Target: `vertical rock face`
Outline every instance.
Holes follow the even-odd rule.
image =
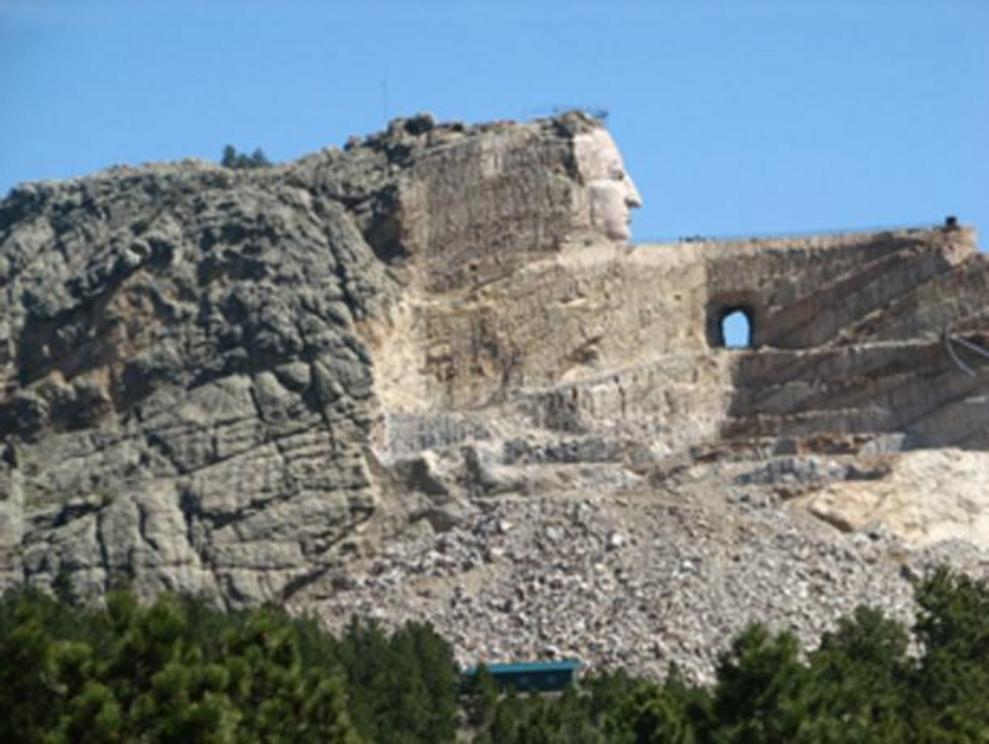
[[[165,588],[214,594],[232,605],[290,597],[329,569],[345,571],[357,532],[400,528],[411,516],[444,531],[458,522],[457,506],[503,494],[648,488],[675,460],[826,452],[855,453],[952,446],[979,452],[989,447],[989,411],[981,359],[968,344],[985,341],[987,266],[967,228],[918,230],[820,237],[629,247],[627,216],[640,199],[609,136],[594,119],[571,114],[529,124],[435,125],[427,115],[393,122],[386,132],[270,170],[232,171],[200,162],[121,168],[64,183],[21,185],[0,203],[0,581],[49,584],[65,573],[79,593],[97,594],[121,578],[147,594]],[[752,350],[720,349],[724,313],[743,308],[753,322]]]
[[[354,326],[384,303],[392,286],[352,216],[339,202],[273,174],[244,176],[197,164],[133,170],[122,170],[56,186],[31,186],[14,191],[3,205],[3,397],[0,409],[6,463],[0,505],[12,527],[3,533],[4,566],[10,578],[70,571],[82,591],[99,591],[116,577],[133,576],[141,588],[220,592],[233,601],[273,596],[373,507],[373,489],[362,444],[375,408],[369,356]]]
[[[88,179],[18,187],[0,205],[0,575],[4,584],[26,579],[44,583],[67,571],[80,592],[99,592],[118,578],[128,578],[143,592],[166,588],[217,593],[233,604],[282,596],[326,566],[336,544],[371,514],[390,476],[376,473],[370,432],[382,413],[375,387],[372,347],[394,327],[404,291],[450,290],[495,281],[532,256],[558,251],[566,239],[593,229],[574,155],[574,137],[598,128],[581,116],[518,126],[436,127],[428,117],[410,118],[342,153],[330,150],[270,171],[235,172],[202,163],[113,169]]]

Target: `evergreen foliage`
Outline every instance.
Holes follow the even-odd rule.
[[[144,606],[125,590],[110,592],[103,610],[76,605],[68,584],[59,583],[60,600],[29,588],[9,592],[0,599],[0,742],[316,742],[410,744],[472,740],[486,744],[716,744],[783,741],[811,744],[847,742],[989,742],[989,586],[941,569],[916,587],[919,616],[910,630],[873,609],[861,608],[823,636],[817,650],[802,656],[794,636],[754,624],[738,635],[721,658],[712,686],[691,685],[674,667],[662,683],[634,678],[621,671],[595,675],[557,696],[502,694],[482,666],[458,696],[458,676],[449,645],[427,625],[411,623],[389,634],[375,623],[353,619],[338,637],[324,631],[313,618],[291,618],[275,606],[240,612],[221,612],[201,600],[165,595]]]
[[[940,570],[916,587],[916,598],[921,610],[911,630],[874,609],[863,607],[840,621],[836,630],[823,636],[818,649],[802,657],[795,637],[787,632],[773,633],[757,623],[738,635],[720,661],[713,686],[689,685],[674,667],[662,684],[633,678],[620,671],[583,680],[580,693],[572,691],[558,698],[502,696],[493,706],[482,684],[469,691],[468,721],[479,730],[478,742],[606,742],[618,744],[718,744],[760,742],[794,742],[800,744],[926,742],[936,743],[989,742],[989,584]],[[910,630],[920,649],[910,654]]]
[[[246,169],[268,167],[272,165],[261,148],[257,148],[254,152],[249,155],[245,153],[239,153],[233,145],[228,144],[224,147],[221,159],[221,165],[233,169]]]

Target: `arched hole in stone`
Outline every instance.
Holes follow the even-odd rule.
[[[735,349],[747,349],[752,348],[753,324],[751,312],[745,308],[738,307],[734,308],[726,308],[722,313],[719,325],[721,344],[724,348]]]

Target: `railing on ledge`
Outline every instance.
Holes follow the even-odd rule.
[[[791,231],[745,233],[733,234],[705,235],[698,234],[681,236],[648,236],[644,238],[635,237],[632,246],[704,243],[718,243],[796,239],[803,239],[820,236],[858,235],[900,232],[921,232],[939,229],[948,230],[956,230],[961,227],[955,216],[948,216],[942,223],[923,223],[869,226]]]

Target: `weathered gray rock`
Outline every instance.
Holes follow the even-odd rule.
[[[751,618],[795,627],[807,642],[858,601],[879,604],[902,616],[910,610],[909,583],[937,558],[977,572],[989,534],[989,506],[979,489],[989,456],[989,386],[985,361],[970,345],[989,343],[989,261],[976,251],[973,231],[952,226],[859,234],[628,246],[628,213],[640,200],[606,131],[582,114],[523,124],[439,125],[426,115],[392,122],[387,131],[269,169],[236,172],[198,161],[110,170],[85,179],[18,186],[0,204],[0,584],[50,584],[61,574],[84,596],[96,596],[122,578],[147,595],[165,589],[207,593],[232,606],[279,599],[337,622],[358,610],[396,623],[410,616],[434,621],[466,658],[568,653],[656,672],[672,659],[703,677],[725,638]],[[719,321],[731,309],[745,309],[753,323],[753,349],[725,350]]]
[[[213,592],[234,604],[281,597],[334,563],[335,546],[371,514],[394,477],[381,470],[369,445],[383,412],[375,385],[375,355],[408,286],[446,287],[485,280],[535,252],[554,252],[569,234],[592,231],[592,219],[577,203],[583,187],[570,165],[574,136],[597,128],[578,115],[519,127],[437,127],[427,115],[405,120],[341,153],[332,149],[271,170],[233,171],[201,162],[122,168],[59,184],[28,184],[14,189],[0,205],[0,425],[5,456],[0,477],[0,544],[4,584],[23,579],[44,584],[67,571],[83,593],[100,592],[119,576],[128,576],[142,593],[168,588]],[[484,234],[502,243],[470,260]]]
[[[393,286],[345,206],[289,182],[284,173],[238,174],[201,163],[113,170],[90,179],[15,189],[4,203],[0,251],[8,266],[0,295],[4,326],[0,430],[17,463],[5,471],[3,541],[22,556],[7,574],[45,583],[67,569],[82,592],[101,591],[118,576],[131,578],[139,590],[211,591],[234,603],[278,596],[291,582],[317,569],[331,544],[369,513],[375,499],[364,455],[364,439],[374,411],[368,356],[354,326],[357,319],[374,315]]]

